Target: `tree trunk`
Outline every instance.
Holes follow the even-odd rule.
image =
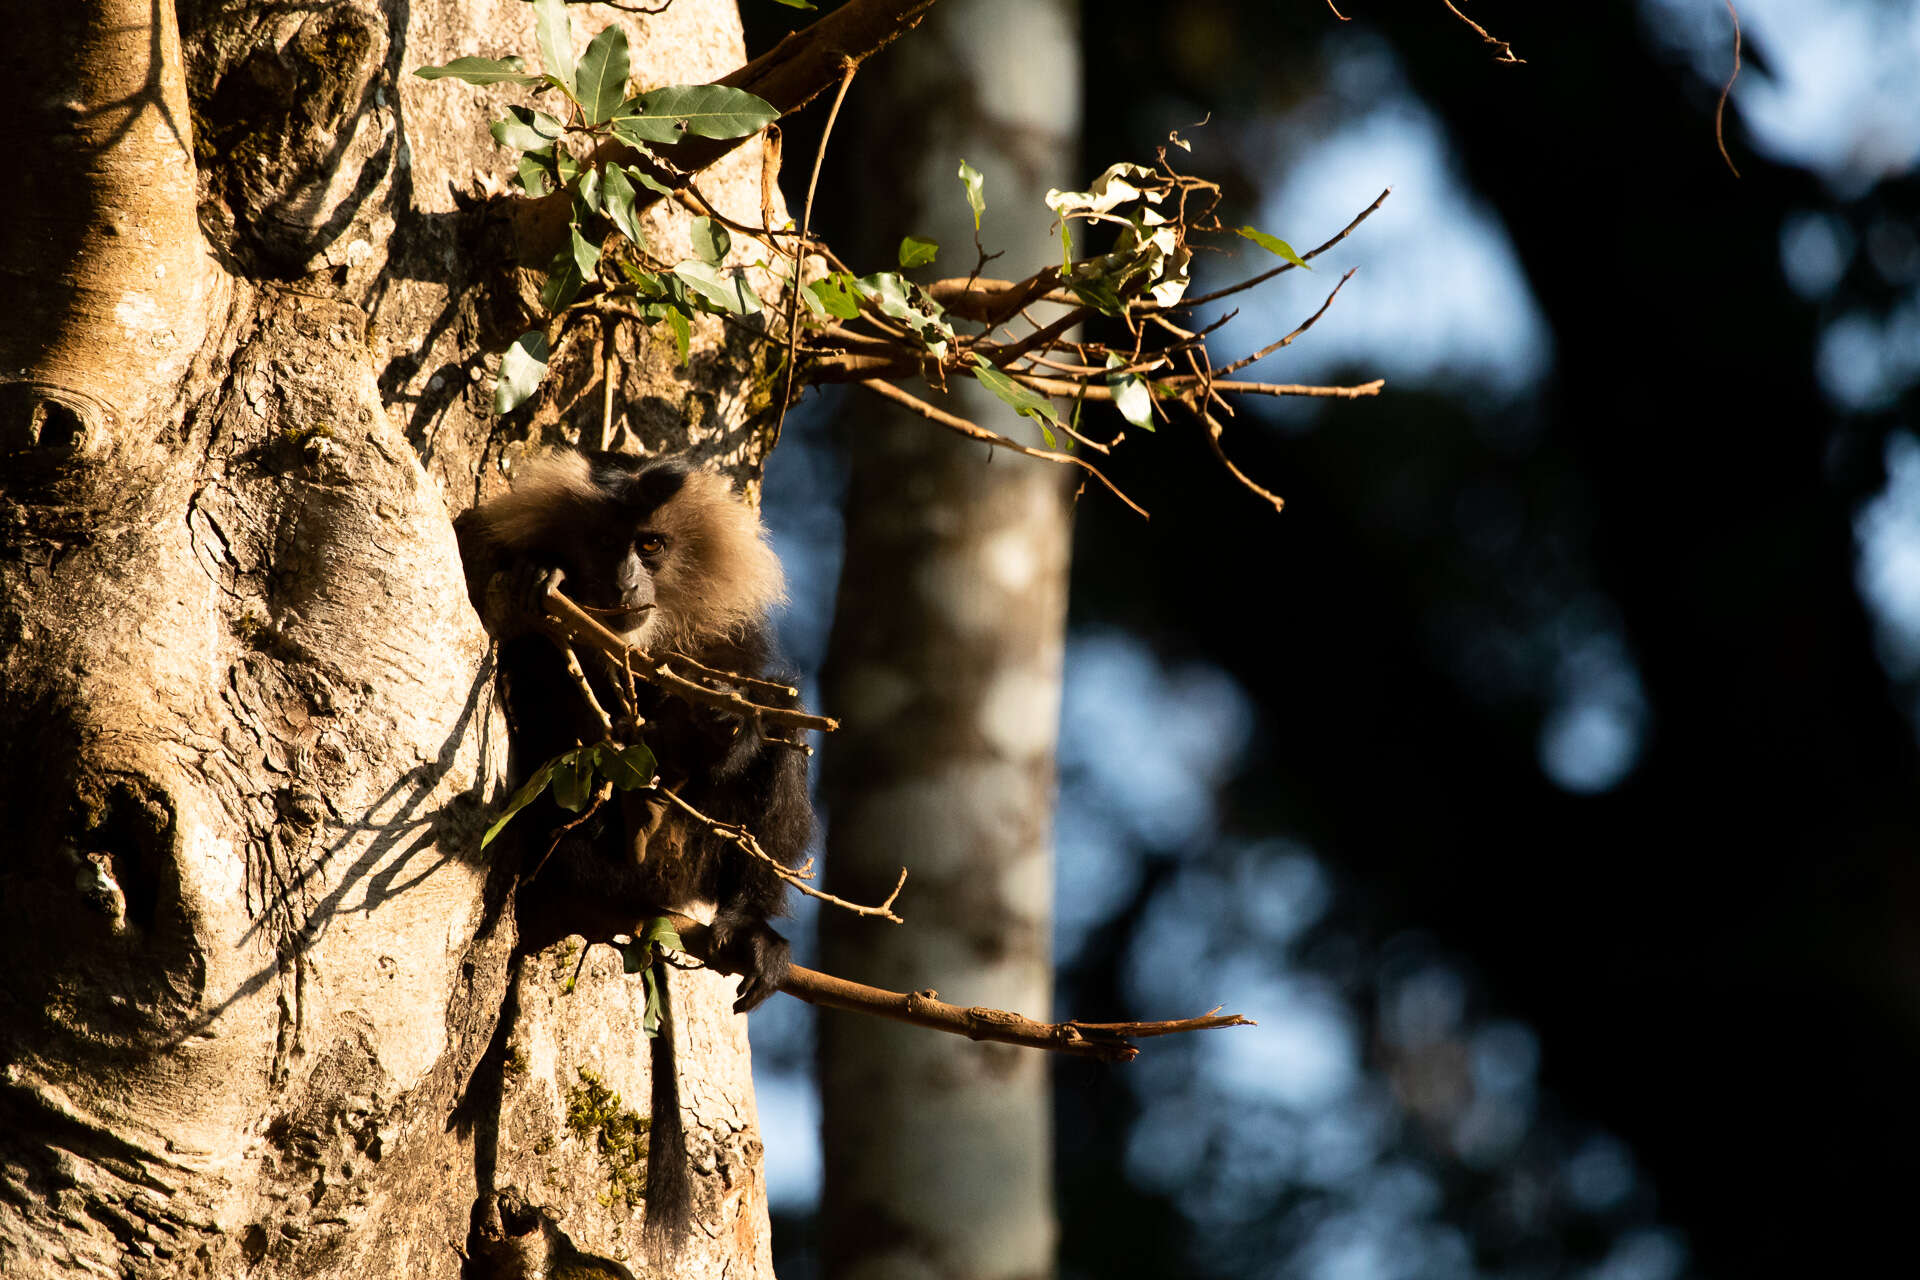
[[[839,893],[867,902],[884,895],[902,861],[911,867],[903,929],[826,912],[822,917],[823,953],[829,970],[902,991],[938,985],[946,997],[1046,1017],[1051,991],[1052,820],[1072,484],[1066,471],[929,430],[925,421],[864,399],[855,402],[845,564],[827,672],[828,707],[844,724],[826,745],[830,875]],[[1003,1045],[969,1043],[826,1012],[820,1023],[825,1179],[823,1238],[827,1275],[846,1280],[923,1274],[982,1280],[1051,1275],[1056,1241],[1045,1055]],[[1059,249],[1048,235],[1042,196],[1049,185],[1070,187],[1078,118],[1077,5],[954,0],[935,10],[915,38],[875,64],[863,88],[885,107],[867,120],[860,156],[879,186],[901,197],[868,205],[879,217],[865,239],[869,259],[890,256],[902,233],[931,234],[942,246],[938,275],[964,274],[974,262],[972,219],[955,168],[962,157],[984,173],[988,208],[982,241],[1017,262],[1045,261]],[[952,394],[950,409],[1024,439],[1024,425],[971,381]],[[900,126],[909,118],[934,136],[909,139]]]
[[[0,1273],[19,1275],[455,1276],[476,1247],[475,1275],[534,1274],[592,1254],[605,1274],[770,1275],[764,1191],[745,1033],[726,980],[704,972],[674,976],[683,1109],[703,1230],[682,1257],[641,1259],[643,1112],[650,1094],[638,988],[612,951],[574,943],[516,958],[509,857],[481,855],[479,839],[504,780],[505,741],[487,642],[468,602],[449,517],[491,491],[536,440],[599,439],[608,403],[615,447],[690,447],[751,482],[766,444],[764,351],[699,324],[690,372],[678,369],[670,336],[585,322],[555,359],[541,400],[504,425],[490,409],[495,354],[527,323],[530,292],[502,205],[508,171],[486,128],[519,93],[417,79],[413,69],[468,54],[533,53],[532,9],[514,0],[199,1],[161,2],[79,1],[21,8],[0,61],[0,104],[16,160],[16,202],[0,243],[8,306],[0,324],[0,818],[11,839],[0,867],[0,1056]],[[745,60],[732,0],[679,0],[656,15],[575,6],[576,46],[609,21],[627,26],[638,86],[716,80]],[[701,177],[702,193],[743,222],[761,221],[761,154],[756,141]],[[647,216],[659,252],[686,255],[688,214],[662,201]]]

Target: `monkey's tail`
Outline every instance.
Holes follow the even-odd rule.
[[[676,1020],[671,1001],[667,964],[656,959],[655,979],[660,996],[660,1025],[651,1043],[651,1098],[644,1234],[647,1257],[651,1265],[660,1269],[681,1250],[692,1228],[691,1165],[681,1113],[676,1056]]]

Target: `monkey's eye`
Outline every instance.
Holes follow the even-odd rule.
[[[637,536],[635,543],[638,550],[644,555],[656,555],[664,549],[666,542],[662,536],[654,533],[643,533]]]

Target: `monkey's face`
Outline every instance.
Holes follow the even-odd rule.
[[[755,512],[737,497],[724,477],[676,458],[645,461],[614,454],[558,450],[529,462],[512,492],[478,509],[475,533],[541,567],[560,570],[562,592],[632,644],[643,648],[696,653],[701,646],[764,624],[769,610],[783,599],[782,574]]]
[[[632,643],[645,648],[661,603],[655,577],[668,567],[673,549],[669,537],[642,522],[637,528],[629,513],[609,512],[613,517],[571,546],[554,548],[554,558],[565,574],[562,589],[606,627]]]
[[[619,466],[604,462],[594,473],[595,495],[584,536],[554,550],[567,574],[569,593],[613,631],[644,649],[662,628],[658,624],[662,611],[671,612],[672,601],[661,587],[676,580],[683,539],[665,511],[682,492],[687,469],[670,463],[637,470],[624,458]]]

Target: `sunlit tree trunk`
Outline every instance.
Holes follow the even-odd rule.
[[[847,508],[847,553],[827,672],[827,700],[845,726],[828,744],[829,873],[842,894],[883,896],[901,862],[911,867],[903,928],[825,913],[822,946],[828,969],[898,990],[937,986],[946,998],[1046,1016],[1051,988],[1051,826],[1071,503],[1070,478],[1056,466],[991,452],[860,397],[850,406],[853,473]],[[825,1162],[824,1259],[835,1280],[921,1275],[982,1280],[1050,1275],[1056,1246],[1046,1065],[1041,1054],[826,1013],[820,1027]],[[1049,186],[1069,187],[1078,120],[1077,6],[1067,1],[952,0],[935,10],[916,37],[873,65],[862,91],[885,106],[860,123],[869,260],[889,259],[903,232],[934,236],[942,246],[937,275],[964,274],[974,266],[973,223],[956,172],[962,157],[984,173],[988,211],[982,241],[1020,263],[1056,254],[1041,197]],[[954,411],[1015,434],[1025,426],[969,381],[944,403]],[[918,117],[922,136],[910,142],[901,125]]]
[[[487,643],[469,606],[449,518],[496,487],[529,438],[598,440],[611,364],[614,444],[687,445],[751,478],[765,442],[759,353],[702,325],[691,375],[652,333],[579,331],[539,406],[504,427],[490,409],[494,357],[528,316],[509,221],[494,215],[509,174],[486,129],[514,94],[413,78],[421,64],[535,50],[530,7],[515,0],[355,0],[323,5],[196,0],[73,0],[16,6],[0,58],[0,112],[16,179],[0,245],[0,797],[0,1060],[0,1274],[454,1277],[475,1243],[494,1242],[477,1275],[548,1274],[587,1255],[610,1261],[588,1274],[769,1275],[766,1215],[744,1029],[718,976],[675,975],[684,1104],[703,1226],[684,1256],[643,1260],[640,1153],[649,1088],[637,990],[610,950],[568,944],[517,961],[506,859],[482,857],[477,842],[503,778],[504,742]],[[578,43],[609,21],[627,25],[641,85],[715,80],[745,60],[733,0],[679,0],[656,15],[574,6]],[[764,208],[757,143],[702,176],[706,197],[748,223]],[[688,213],[663,203],[647,215],[655,243],[683,254]]]

